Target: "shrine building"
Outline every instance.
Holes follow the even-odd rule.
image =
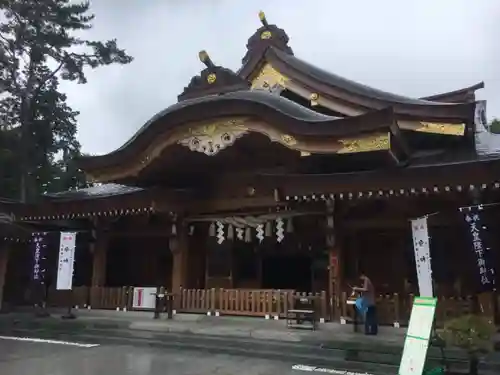
[[[175,311],[281,317],[287,293],[309,293],[320,298],[322,319],[347,321],[352,314],[345,302],[351,286],[357,283],[362,269],[371,279],[379,296],[380,322],[387,324],[407,322],[413,295],[418,292],[410,220],[437,212],[442,214],[428,217],[435,292],[440,299],[438,316],[439,320],[469,311],[476,292],[475,268],[470,265],[471,257],[457,208],[497,202],[500,197],[500,158],[477,154],[475,137],[478,127],[485,127],[485,101],[476,101],[475,92],[484,87],[483,82],[451,92],[412,98],[375,89],[321,69],[295,55],[285,31],[268,22],[261,11],[259,29],[249,38],[245,55],[237,72],[216,64],[217,57],[200,51],[201,72],[193,77],[172,105],[152,116],[123,147],[104,155],[85,157],[77,161],[95,187],[44,195],[37,204],[0,203],[0,210],[12,214],[16,222],[46,234],[48,243],[46,279],[51,280],[50,305],[66,304],[65,296],[53,289],[57,268],[59,231],[77,231],[73,304],[95,308],[130,308],[130,287],[164,287],[175,295]],[[4,304],[27,304],[32,270],[30,242],[6,233],[2,236],[0,278]]]

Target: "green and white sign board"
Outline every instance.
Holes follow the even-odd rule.
[[[428,348],[433,326],[437,302],[437,298],[427,297],[415,297],[411,314],[398,374],[401,375],[422,375],[424,368]]]

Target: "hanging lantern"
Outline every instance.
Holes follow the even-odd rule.
[[[234,229],[232,225],[228,225],[227,239],[229,240],[233,240],[234,238]]]
[[[333,234],[329,234],[329,236],[328,234],[326,238],[327,246],[329,247],[333,247],[335,244],[335,236]]]
[[[265,226],[265,236],[267,237],[271,237],[272,235],[272,227],[271,222],[268,221]]]
[[[212,222],[209,227],[209,235],[210,237],[214,237],[215,235],[216,230],[215,228],[215,224]]]
[[[176,224],[174,223],[172,224],[171,233],[174,237],[175,236],[177,235],[177,231]]]
[[[327,216],[327,227],[332,229],[333,227],[334,229],[334,220],[333,216],[329,215],[331,216]]]
[[[274,198],[276,202],[279,202],[280,200],[280,196],[279,191],[278,189],[274,189]]]
[[[245,231],[245,242],[250,243],[251,241],[251,231],[250,227],[247,227]]]

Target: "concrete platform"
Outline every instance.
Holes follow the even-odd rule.
[[[404,328],[380,327],[379,336],[366,336],[362,333],[354,333],[352,325],[342,325],[338,323],[320,323],[316,331],[288,329],[283,320],[226,316],[212,316],[188,314],[178,314],[171,320],[164,318],[154,320],[152,312],[132,312],[93,310],[76,310],[77,320],[64,320],[60,317],[65,314],[66,310],[51,310],[51,316],[46,318],[36,318],[32,312],[19,312],[0,315],[0,334],[8,335],[29,336],[67,340],[74,339],[133,345],[157,346],[164,348],[176,348],[212,350],[216,353],[223,353],[253,355],[257,358],[280,358],[284,355],[293,355],[297,358],[310,359],[317,365],[333,364],[354,370],[376,374],[396,374],[400,359],[406,330]],[[453,369],[464,370],[467,366],[467,354],[457,349],[445,349],[445,356]],[[493,353],[483,360],[482,371],[486,374],[500,374],[500,353]],[[442,364],[442,354],[440,348],[433,347],[429,349],[428,362],[429,369]]]
[[[402,347],[406,331],[406,328],[380,327],[378,336],[366,336],[361,333],[363,327],[360,327],[360,333],[353,333],[353,325],[336,323],[319,323],[316,331],[286,328],[285,320],[276,320],[260,318],[225,316],[209,316],[198,314],[176,314],[172,320],[168,320],[164,314],[160,319],[153,319],[153,312],[91,310],[84,309],[74,310],[77,320],[64,321],[60,318],[66,311],[62,309],[50,309],[50,318],[34,318],[32,312],[19,312],[0,315],[0,327],[11,324],[30,324],[30,326],[49,327],[83,327],[99,329],[126,329],[143,331],[179,333],[188,333],[202,335],[245,337],[257,339],[294,342],[309,341],[321,342],[330,340],[357,341],[369,343],[381,342]]]

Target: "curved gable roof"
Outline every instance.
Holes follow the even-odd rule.
[[[258,29],[250,39],[252,43],[251,49],[247,44],[247,51],[243,60],[243,64],[237,73],[244,79],[250,79],[256,72],[265,60],[273,65],[273,61],[280,64],[284,71],[275,66],[284,76],[291,71],[310,78],[307,87],[319,94],[325,94],[329,95],[328,90],[341,90],[351,97],[355,96],[366,100],[377,101],[379,106],[361,104],[361,107],[374,109],[393,105],[397,113],[412,115],[426,115],[428,111],[430,117],[444,118],[448,117],[463,120],[470,120],[471,116],[469,109],[462,111],[458,104],[474,102],[474,92],[485,85],[481,83],[464,89],[422,98],[413,98],[388,92],[371,87],[326,71],[296,57],[288,44],[289,39],[284,30],[278,28],[274,25],[269,25],[266,20],[262,27]],[[261,38],[262,32],[269,30],[268,38]],[[450,117],[444,112],[451,113]]]
[[[460,102],[475,101],[475,91],[479,90],[484,88],[485,86],[484,82],[480,82],[476,84],[465,88],[433,95],[425,97],[419,99],[430,101],[447,102],[451,103],[452,102]]]
[[[88,169],[102,162],[113,163],[124,155],[133,156],[140,150],[147,148],[159,134],[171,131],[188,123],[226,117],[247,117],[258,118],[271,123],[285,133],[292,135],[305,136],[352,136],[365,132],[371,132],[396,126],[393,112],[391,108],[375,111],[364,115],[347,118],[339,118],[318,113],[302,106],[288,99],[264,91],[244,90],[186,100],[175,104],[159,112],[144,124],[122,147],[105,155],[84,157],[79,159],[79,164],[82,169]]]
[[[383,101],[388,102],[404,104],[421,105],[443,105],[443,103],[413,98],[395,94],[374,88],[326,71],[301,59],[274,48],[270,47],[269,51],[274,56],[284,63],[296,70],[302,72],[307,75],[330,86],[338,88],[345,91],[351,92],[364,97],[372,98]]]

